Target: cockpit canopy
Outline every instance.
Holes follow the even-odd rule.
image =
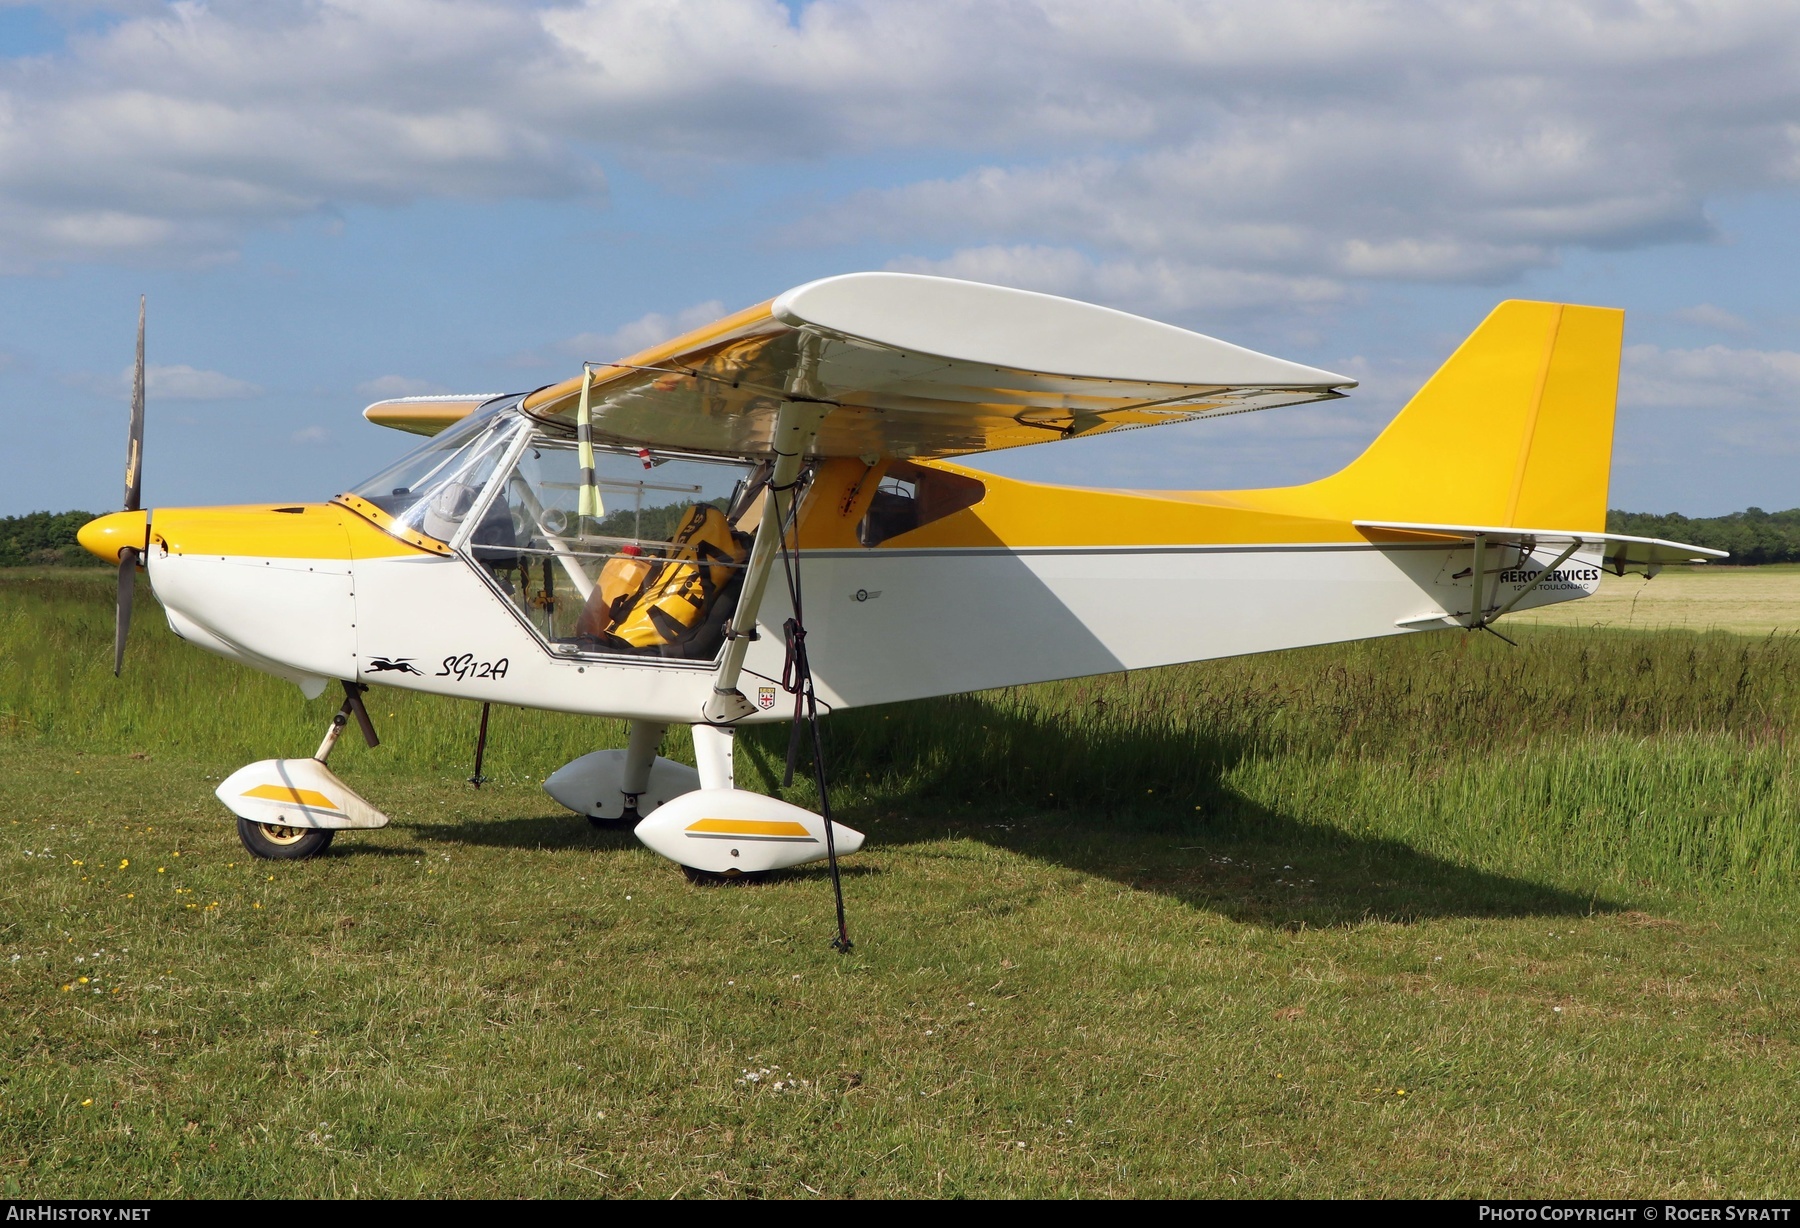
[[[748,546],[746,517],[757,504],[750,463],[596,444],[591,482],[586,481],[573,433],[518,412],[519,397],[507,397],[466,418],[349,493],[353,501],[403,539],[415,534],[471,559],[545,641],[559,651],[712,657],[734,600]]]

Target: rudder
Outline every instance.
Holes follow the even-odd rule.
[[[1358,458],[1336,474],[1293,491],[1324,513],[1359,519],[1588,530],[1604,530],[1624,312],[1615,309],[1509,299],[1497,306]]]

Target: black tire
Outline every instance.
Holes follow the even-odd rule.
[[[608,831],[632,830],[642,820],[634,798],[622,812],[620,816],[609,818],[592,815],[587,816],[590,825],[597,829]]]
[[[749,886],[761,882],[766,876],[768,872],[746,872],[734,870],[715,872],[701,870],[682,864],[682,871],[690,883],[696,886],[709,887]]]
[[[335,833],[331,830],[273,827],[239,818],[237,828],[241,843],[251,855],[262,859],[279,860],[298,860],[320,855],[328,848]]]

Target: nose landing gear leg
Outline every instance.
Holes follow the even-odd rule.
[[[390,820],[332,773],[325,763],[350,719],[354,716],[368,746],[380,744],[361,698],[362,684],[345,682],[346,697],[313,758],[263,760],[239,770],[220,784],[215,794],[236,815],[239,837],[247,851],[260,859],[293,860],[317,856],[325,851],[337,830],[380,828]]]

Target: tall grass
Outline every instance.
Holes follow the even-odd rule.
[[[1766,887],[1790,885],[1800,872],[1799,791],[1788,735],[1800,713],[1800,644],[1795,638],[1521,628],[1518,649],[1491,637],[1449,632],[1088,679],[840,713],[828,720],[831,766],[849,816],[1003,814],[1098,831],[1229,825],[1336,848],[1345,856],[1373,842],[1395,842],[1490,871],[1529,875],[1588,892],[1624,885]],[[0,735],[70,748],[181,757],[222,773],[257,757],[309,754],[337,701],[331,694],[307,704],[294,688],[178,643],[147,600],[141,604],[123,680],[110,677],[110,576],[18,572],[0,583]],[[345,773],[468,775],[477,709],[430,697],[378,690],[370,705],[386,740],[380,750],[340,752]],[[624,741],[623,723],[506,708],[495,713],[488,772],[512,779],[538,779],[579,753]],[[787,731],[763,727],[740,739],[740,782],[776,787]],[[666,754],[689,759],[686,738],[671,738]]]

